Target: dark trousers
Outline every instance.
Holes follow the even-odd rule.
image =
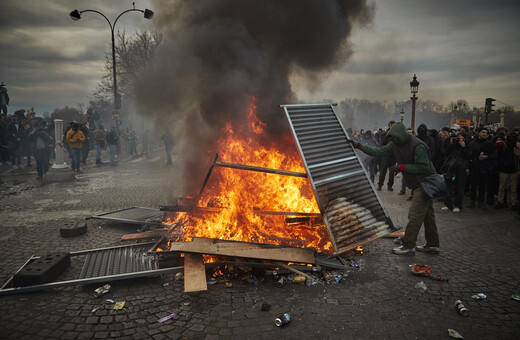
[[[72,148],[70,149],[71,161],[71,167],[73,171],[79,171],[80,169],[81,160],[82,150],[81,148]]]
[[[396,163],[395,158],[387,156],[382,158],[380,171],[379,176],[378,184],[379,186],[383,186],[386,175],[388,169]],[[393,173],[389,173],[388,183],[388,187],[393,187],[395,174]]]
[[[34,156],[36,161],[36,165],[38,176],[41,177],[48,171],[49,165],[49,153],[47,149],[38,149],[34,151]]]
[[[22,157],[22,146],[21,142],[13,142],[9,144],[9,147],[10,157],[12,164],[13,165],[21,165]]]
[[[446,178],[446,185],[448,193],[444,201],[445,205],[451,210],[452,210],[454,206],[462,210],[462,202],[464,197],[464,193],[466,182],[466,173],[465,169],[458,169],[449,174],[450,178]]]
[[[470,194],[470,198],[472,202],[477,201],[480,203],[484,203],[485,194],[486,192],[488,171],[486,170],[471,169],[470,176],[471,185]],[[478,191],[478,197],[477,194],[477,189]]]

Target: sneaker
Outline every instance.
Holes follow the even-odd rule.
[[[454,208],[453,208],[452,212],[455,213],[460,213],[461,211],[461,209],[456,207]]]
[[[405,195],[405,191],[401,191],[397,194],[400,195]]]
[[[381,191],[382,190],[382,186],[380,185],[378,185],[377,188],[378,191]]]
[[[440,253],[440,249],[437,247],[431,247],[426,245],[424,246],[416,246],[416,250],[420,252],[432,254],[438,254]]]
[[[393,240],[394,242],[394,243],[402,245],[402,237],[398,237]]]
[[[414,255],[415,253],[414,249],[409,249],[403,246],[400,246],[400,247],[392,249],[392,253],[394,254],[401,255]]]
[[[444,206],[440,209],[443,211],[447,211],[452,210],[446,206]]]
[[[389,185],[387,190],[389,191],[393,191],[393,188],[390,186]]]
[[[413,195],[411,195],[406,199],[409,201],[411,201],[413,199]]]

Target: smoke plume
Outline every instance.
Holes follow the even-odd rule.
[[[255,96],[258,116],[267,126],[273,138],[288,130],[286,119],[279,105],[297,103],[298,99],[291,89],[290,76],[297,73],[310,82],[320,82],[320,76],[346,61],[352,52],[348,39],[353,27],[370,23],[375,9],[365,1],[357,0],[322,1],[318,0],[211,0],[179,1],[163,0],[154,2],[156,30],[163,34],[163,46],[159,57],[136,95],[138,110],[154,120],[158,134],[164,132],[157,128],[171,129],[177,140],[177,161],[183,162],[185,175],[184,182],[196,186],[185,190],[191,191],[200,185],[206,171],[207,157],[224,124],[229,121],[239,125],[245,122],[251,97]]]

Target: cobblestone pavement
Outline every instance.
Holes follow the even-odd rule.
[[[92,291],[100,284],[65,287],[30,293],[0,297],[0,337],[10,339],[215,339],[219,338],[252,339],[286,338],[291,339],[327,338],[334,339],[448,339],[448,328],[455,329],[467,339],[520,339],[520,302],[512,299],[510,295],[520,293],[520,224],[511,211],[465,209],[462,213],[441,212],[439,202],[435,206],[441,241],[442,254],[438,255],[418,254],[406,257],[390,254],[390,249],[395,246],[391,238],[382,238],[366,245],[364,254],[355,257],[362,267],[334,286],[310,286],[294,284],[278,287],[270,280],[261,280],[257,285],[234,279],[232,288],[225,288],[222,284],[211,285],[207,292],[192,295],[184,294],[182,281],[175,281],[174,274],[112,282],[112,291],[100,298],[95,298]],[[166,168],[160,149],[148,159],[123,159],[118,167],[92,168],[92,159],[77,181],[69,183],[39,184],[33,167],[14,171],[10,166],[1,166],[0,173],[4,183],[0,185],[0,283],[5,282],[31,255],[57,251],[74,251],[119,245],[121,235],[135,232],[136,226],[89,220],[87,233],[78,237],[61,238],[58,230],[68,223],[74,223],[95,214],[133,206],[155,207],[171,203],[171,197],[177,197],[176,168]],[[396,226],[404,227],[409,203],[404,196],[384,190],[379,193]],[[411,275],[409,266],[415,263],[431,265],[436,273],[449,278],[449,282],[441,282]],[[275,317],[287,311],[293,320],[287,326],[278,328],[274,323]],[[467,318],[459,315],[453,305],[460,298],[471,312]],[[125,310],[115,311],[104,299],[127,302]],[[160,324],[157,320],[174,312],[179,316]],[[470,297],[476,293],[485,293],[488,299],[477,301]],[[259,310],[264,301],[272,305],[271,310],[266,312]],[[420,280],[426,284],[426,290],[414,287]]]

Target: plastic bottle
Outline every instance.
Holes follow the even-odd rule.
[[[461,300],[456,300],[455,303],[455,305],[459,313],[463,316],[467,316],[469,315],[469,311],[468,310],[464,305]]]

